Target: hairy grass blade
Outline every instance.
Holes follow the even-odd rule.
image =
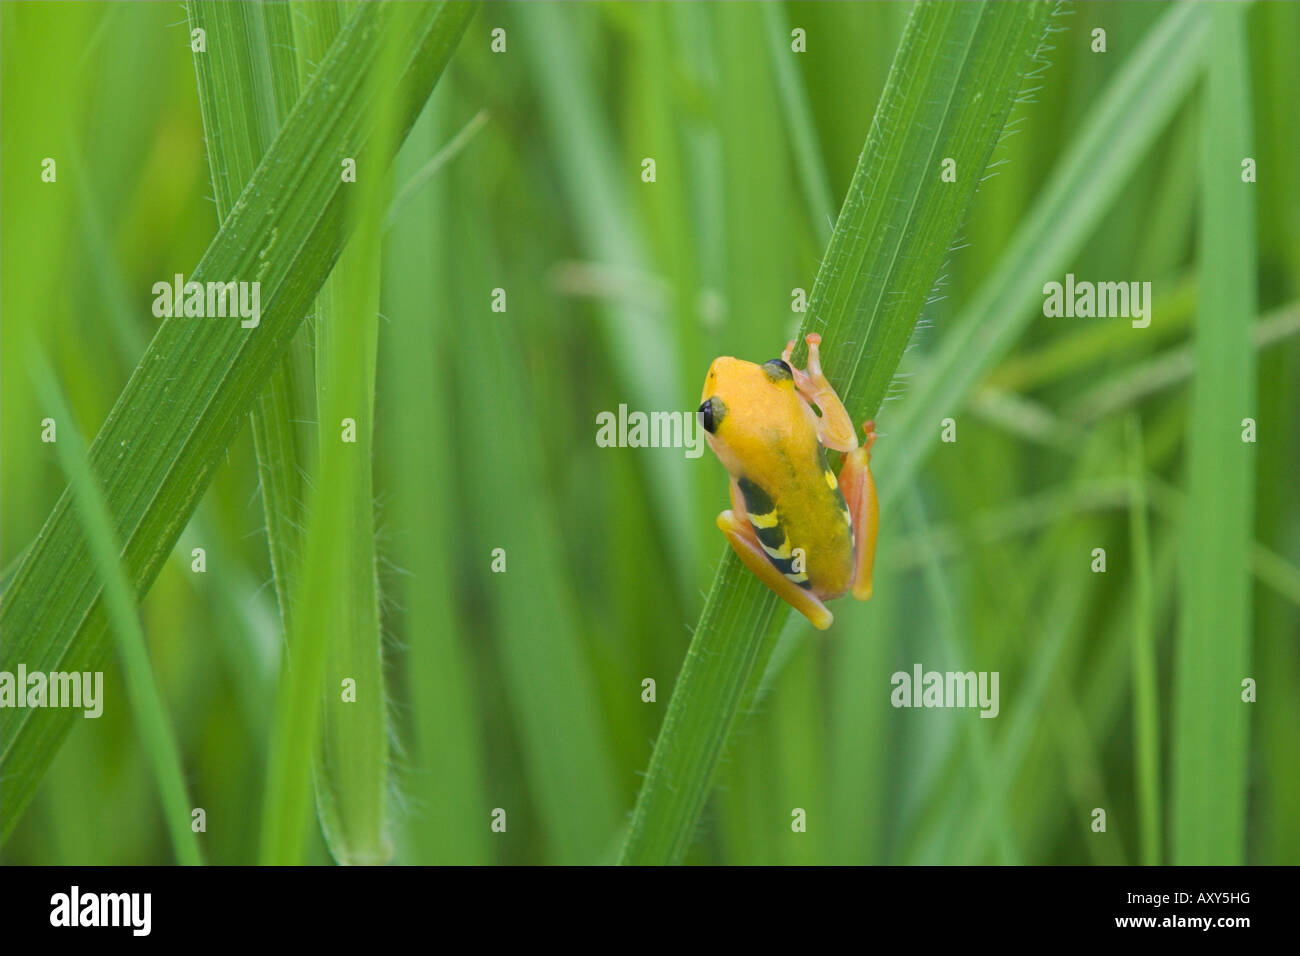
[[[474,7],[450,3],[441,5],[377,4],[360,7],[335,42],[188,281],[260,281],[262,317],[257,328],[244,328],[239,320],[166,319],[89,450],[90,466],[103,487],[135,594],[145,594],[219,464],[223,452],[258,395],[336,259],[346,237],[338,156],[387,161],[366,149],[376,93],[365,80],[383,36],[391,29],[402,37],[401,130],[409,128],[454,49]],[[6,655],[39,669],[94,670],[107,653],[104,635],[107,619],[92,553],[74,510],[70,492],[63,495],[4,596],[0,625],[6,636]],[[72,720],[64,710],[26,710],[0,725],[0,756],[6,771],[0,784],[5,810],[3,833],[8,835]]]
[[[826,350],[826,372],[856,419],[878,411],[917,320],[1043,38],[1053,4],[918,4],[908,25],[813,290],[804,331],[821,332]],[[684,855],[770,626],[777,614],[778,601],[728,550],[715,579],[678,680],[637,803],[621,861],[625,863],[675,863]],[[953,158],[959,175],[956,184],[940,181],[941,162]]]

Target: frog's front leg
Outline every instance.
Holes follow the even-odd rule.
[[[865,442],[845,456],[839,477],[839,484],[850,511],[854,540],[854,569],[850,591],[855,599],[866,602],[872,595],[872,580],[878,523],[878,504],[875,486],[869,465],[870,450],[876,438],[873,422],[869,421],[863,424]]]
[[[796,389],[807,403],[816,405],[821,412],[820,418],[809,409],[809,413],[822,445],[837,451],[850,452],[859,446],[852,420],[836,392],[824,375],[820,363],[819,349],[821,338],[818,333],[810,333],[805,338],[809,351],[807,368],[803,370],[795,369],[791,363],[794,342],[788,342],[782,354],[783,361],[790,367]]]
[[[757,577],[781,598],[810,620],[818,629],[826,630],[833,621],[833,615],[816,595],[791,581],[770,561],[759,540],[746,510],[743,496],[734,478],[731,482],[731,498],[734,509],[722,511],[718,516],[717,524],[740,559]]]

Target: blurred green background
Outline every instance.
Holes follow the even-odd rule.
[[[399,209],[382,257],[373,506],[390,722],[391,829],[396,862],[531,863],[612,861],[723,544],[712,519],[727,503],[726,473],[710,454],[692,461],[679,449],[597,448],[596,414],[619,408],[693,410],[712,357],[773,358],[798,325],[791,290],[810,287],[908,15],[908,4],[490,4],[479,12],[393,168],[399,186],[468,127],[448,162]],[[1195,604],[1180,576],[1190,400],[1198,369],[1187,361],[1198,308],[1197,220],[1203,83],[1195,82],[1066,269],[1082,279],[1153,282],[1154,322],[1037,317],[958,408],[958,442],[938,445],[883,521],[873,602],[839,602],[827,635],[792,614],[759,699],[732,741],[688,863],[1127,863],[1175,857],[1168,845],[1180,716],[1173,706],[1179,617]],[[2,18],[3,270],[2,536],[6,579],[67,483],[52,448],[38,440],[43,410],[14,343],[25,326],[39,337],[87,439],[98,429],[154,332],[151,284],[191,270],[218,229],[184,12],[170,3],[5,3]],[[1300,493],[1300,349],[1300,187],[1297,183],[1300,6],[1259,2],[1247,16],[1254,144],[1258,312],[1276,331],[1257,351],[1255,407],[1225,416],[1258,420],[1252,560],[1220,570],[1251,577],[1251,633],[1223,636],[1245,646],[1259,698],[1247,707],[1244,833],[1234,855],[1249,863],[1300,863]],[[214,864],[255,861],[282,644],[251,437],[245,428],[140,611],[158,682],[176,727],[192,802],[208,812],[202,850]],[[950,326],[989,275],[1106,85],[1170,8],[1162,3],[1081,3],[1060,19],[1048,68],[996,158],[884,410],[872,463],[879,478],[891,469],[890,421]],[[101,720],[78,720],[2,853],[5,863],[169,863],[173,858],[155,786],[114,661]],[[890,675],[920,662],[928,669],[1000,672],[1001,714],[891,708]],[[1155,654],[1155,714],[1135,715],[1134,640],[1146,620]],[[1133,547],[1135,475],[1149,507],[1149,544]],[[1139,789],[1157,781],[1156,819],[1142,819]],[[39,181],[45,156],[58,158],[57,184]],[[331,859],[315,826],[307,859]],[[790,52],[791,28],[807,30],[807,53]],[[207,548],[207,573],[190,572],[194,546]],[[790,832],[794,807],[808,811],[807,833]],[[490,831],[493,809],[507,810],[507,832]],[[505,548],[507,572],[492,573],[492,549]],[[1106,833],[1091,832],[1095,807],[1107,810]],[[1107,30],[1107,52],[1091,51],[1095,27]],[[641,181],[643,158],[656,159],[656,182]],[[1091,572],[1096,547],[1106,548],[1106,573]],[[657,681],[657,701],[642,702],[645,677]],[[496,27],[506,30],[506,52],[489,48]]]

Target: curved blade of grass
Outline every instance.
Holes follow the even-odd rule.
[[[1035,58],[1053,10],[1051,3],[1022,4],[918,4],[912,13],[814,287],[804,331],[820,331],[827,351],[824,367],[856,419],[878,411],[917,320],[999,138],[1024,77]],[[621,858],[622,863],[675,863],[684,855],[771,623],[783,620],[788,607],[777,612],[778,599],[728,550],[718,571],[676,685],[636,807]],[[957,160],[958,182],[940,182],[940,162],[949,157]]]
[[[346,237],[338,156],[356,156],[379,163],[389,158],[366,152],[377,93],[365,80],[383,33],[390,28],[402,37],[401,131],[408,129],[454,50],[474,8],[463,3],[437,5],[375,4],[362,6],[344,28],[189,280],[261,281],[262,319],[258,329],[246,329],[234,320],[166,319],[91,446],[89,462],[103,489],[123,549],[122,556],[137,596],[146,593],[223,457],[223,452],[263,387],[339,253]],[[64,492],[5,594],[0,616],[7,658],[24,661],[31,670],[95,670],[107,652],[104,636],[107,618],[92,552],[75,513],[71,492]],[[3,835],[8,836],[73,720],[64,709],[25,709],[0,725],[1,797],[5,807]]]
[[[1251,155],[1251,95],[1242,6],[1217,6],[1212,10],[1215,41],[1210,50],[1203,104],[1199,276],[1202,297],[1195,332],[1196,370],[1188,419],[1187,470],[1188,498],[1182,525],[1179,618],[1175,656],[1171,812],[1171,851],[1174,864],[1238,865],[1244,860],[1248,705],[1241,700],[1241,680],[1249,676],[1252,605],[1250,550],[1253,536],[1254,448],[1241,440],[1241,419],[1255,414],[1255,354],[1251,339],[1257,274],[1253,185],[1241,181],[1241,159]]]
[[[81,438],[55,377],[44,357],[33,347],[30,359],[37,390],[57,421],[63,424],[61,441],[55,443],[59,459],[68,479],[78,515],[93,553],[93,560],[105,587],[105,597],[127,685],[129,700],[159,789],[165,822],[179,863],[200,866],[202,856],[197,836],[190,827],[192,806],[187,793],[178,745],[160,692],[155,682],[128,575],[121,561],[111,513],[87,459]]]
[[[487,122],[489,115],[487,109],[480,109],[453,138],[405,181],[389,204],[384,223],[385,231],[391,230],[402,213],[411,207],[412,201],[446,165],[462,151]]]

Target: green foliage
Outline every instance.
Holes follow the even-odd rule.
[[[0,4],[0,275],[1,669],[104,671],[105,715],[7,707],[0,718],[0,831],[6,863],[296,862],[599,863],[627,860],[701,863],[1300,863],[1300,501],[1289,478],[1299,457],[1300,224],[1296,221],[1296,4],[1085,3],[1037,4],[614,3],[461,5],[195,2],[184,19],[169,4]],[[725,472],[706,450],[597,446],[598,412],[693,410],[713,356],[766,360],[804,331],[820,331],[828,374],[858,420],[874,416],[882,521],[873,600],[836,602],[826,635],[774,600],[727,552],[712,519],[727,503]],[[262,323],[153,317],[151,287],[173,277],[261,280]],[[891,675],[925,669],[1000,672],[1001,713],[891,707]],[[1043,315],[1044,283],[1077,279],[1152,282],[1153,324]],[[357,182],[340,181],[340,157],[358,157]],[[358,703],[340,703],[341,678],[357,678]],[[207,834],[189,830],[189,808],[206,809]],[[812,293],[806,316],[791,312],[793,289]],[[343,417],[357,419],[357,444],[338,440]],[[39,441],[44,418],[57,419],[58,443]]]
[[[365,81],[380,39],[390,30],[403,34],[406,124],[412,121],[463,28],[469,11],[458,6],[405,8],[400,5],[367,7],[353,17],[299,101],[189,280],[260,281],[262,317],[254,336],[238,322],[192,324],[181,316],[163,323],[89,451],[91,469],[104,483],[106,502],[123,543],[122,558],[137,594],[147,591],[248,409],[301,320],[314,293],[328,273],[345,239],[340,179],[334,159],[341,154],[363,157],[377,91]],[[13,636],[6,650],[35,670],[97,670],[104,663],[104,611],[93,563],[69,494],[63,496],[6,591],[0,626]],[[28,800],[71,719],[64,711],[25,710],[2,728],[8,827]]]

